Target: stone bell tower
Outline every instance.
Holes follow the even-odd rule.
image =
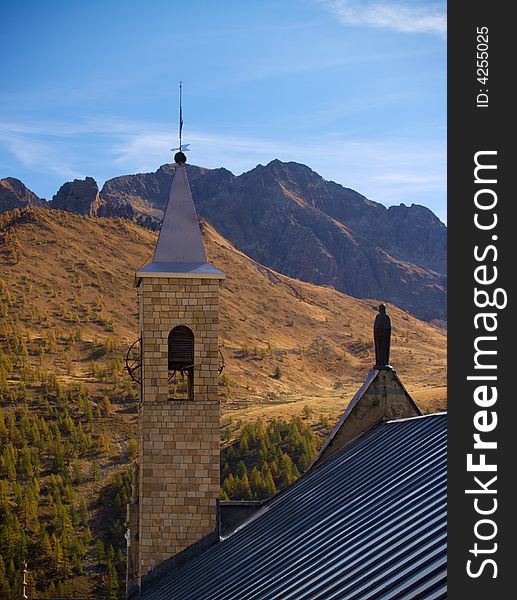
[[[157,244],[151,261],[136,272],[136,285],[138,289],[141,348],[141,399],[139,411],[139,445],[138,468],[134,470],[133,495],[129,507],[128,588],[139,586],[141,577],[160,563],[201,539],[215,529],[220,482],[218,378],[218,314],[219,290],[224,274],[208,263],[186,173],[184,153],[178,151],[170,194]]]

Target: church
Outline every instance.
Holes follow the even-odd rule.
[[[389,319],[381,306],[375,325],[376,363],[337,423],[308,471],[292,485],[265,501],[220,501],[220,435],[218,391],[219,359],[219,290],[226,275],[208,262],[187,177],[185,156],[180,150],[175,157],[175,170],[164,218],[152,260],[136,272],[139,309],[141,379],[138,461],[134,464],[132,494],[128,507],[127,556],[127,597],[141,600],[348,599],[446,599],[446,542],[447,414],[423,415],[389,363]]]

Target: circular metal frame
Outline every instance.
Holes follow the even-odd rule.
[[[221,350],[221,348],[218,348],[218,349],[220,360],[218,372],[219,376],[224,371],[225,367],[225,361],[224,356]]]
[[[142,365],[141,352],[141,338],[138,338],[129,348],[126,355],[125,363],[126,369],[131,378],[134,381],[140,385],[142,381],[142,376],[141,369]],[[138,350],[138,354],[134,356],[135,350]]]

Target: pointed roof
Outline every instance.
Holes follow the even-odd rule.
[[[190,189],[185,164],[176,164],[173,180],[158,239],[152,260],[136,272],[137,278],[146,277],[198,277],[224,279],[224,274],[213,266],[207,260],[197,216]]]
[[[312,465],[313,467],[323,461],[372,427],[385,420],[401,419],[421,416],[422,413],[392,367],[374,368],[368,374],[364,383],[353,398],[325,442]]]

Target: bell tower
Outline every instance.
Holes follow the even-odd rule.
[[[218,378],[218,311],[220,282],[225,278],[223,273],[208,263],[186,173],[184,154],[180,150],[175,157],[175,168],[168,202],[153,259],[135,273],[138,292],[141,345],[141,395],[139,411],[139,443],[138,466],[134,471],[133,494],[128,509],[128,592],[132,584],[138,586],[142,576],[159,564],[215,530],[220,482]]]

